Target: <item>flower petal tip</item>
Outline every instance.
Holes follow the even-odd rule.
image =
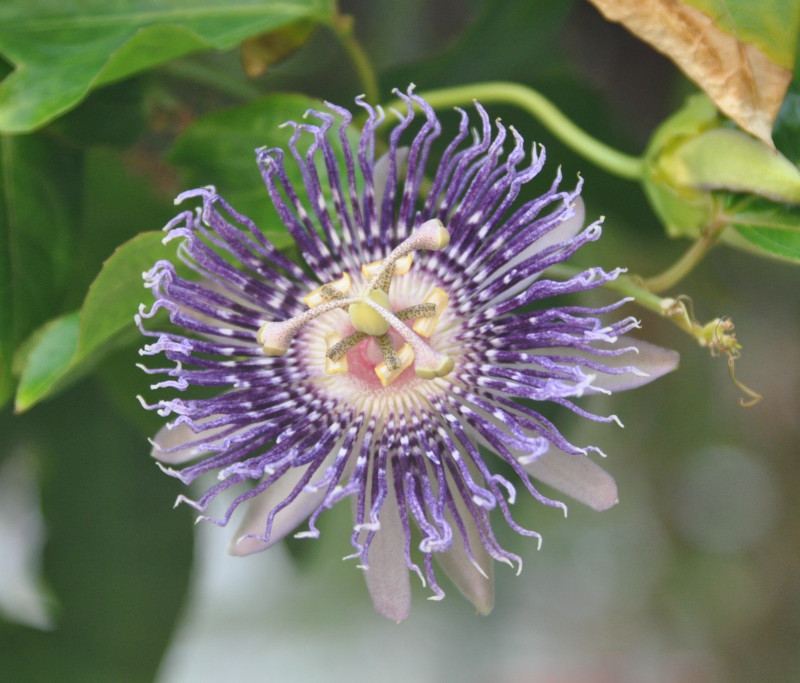
[[[245,535],[232,540],[227,549],[227,554],[234,557],[243,557],[260,552],[270,547],[271,544],[265,542],[261,539],[251,536]]]
[[[618,490],[614,478],[585,455],[568,453],[552,447],[538,459],[524,466],[525,470],[533,477],[597,511],[604,511],[614,506],[618,500]]]

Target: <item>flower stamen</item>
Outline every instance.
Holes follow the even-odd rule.
[[[404,321],[422,318],[432,317],[436,315],[437,309],[436,304],[427,302],[422,304],[418,304],[398,311],[394,314],[401,320]]]
[[[424,337],[429,338],[433,333],[438,325],[441,315],[449,304],[449,298],[447,294],[443,289],[436,287],[426,298],[424,303],[414,308],[429,310],[432,306],[433,313],[411,316],[417,318],[412,328],[416,332]],[[397,316],[403,319],[400,315],[406,311],[400,311]]]
[[[404,344],[395,354],[399,363],[396,368],[391,369],[386,361],[380,363],[373,369],[384,387],[388,386],[404,372],[414,361],[414,352],[408,344]]]
[[[326,342],[328,342],[326,357],[332,361],[340,361],[346,354],[350,350],[363,340],[369,336],[365,333],[356,331],[349,335],[343,339],[335,333],[331,332],[326,337]],[[332,340],[333,335],[336,339]]]
[[[400,365],[400,360],[395,350],[392,342],[388,334],[385,334],[376,338],[380,350],[384,358],[384,361],[389,370],[397,370]]]
[[[348,371],[348,363],[346,355],[347,350],[353,347],[366,336],[361,333],[355,333],[350,335],[343,340],[338,333],[332,331],[326,334],[325,339],[328,350],[325,361],[325,370],[326,374],[342,374]],[[342,351],[333,354],[333,351],[341,347]]]
[[[351,285],[351,279],[348,273],[345,272],[340,279],[333,282],[322,285],[305,296],[302,300],[309,308],[313,308],[325,302],[343,298],[349,290]]]
[[[402,275],[408,273],[413,263],[413,253],[408,253],[407,255],[398,259],[395,264],[393,275]],[[379,271],[385,259],[381,259],[361,266],[361,272],[368,281],[372,279]]]
[[[421,250],[440,250],[449,244],[450,238],[449,232],[440,220],[432,219],[427,221],[414,230],[412,234],[393,250],[382,262],[367,286],[367,291],[378,289],[388,292],[392,277],[395,273],[395,266],[400,260],[414,251]]]
[[[413,264],[413,252],[417,250],[440,250],[450,243],[450,234],[439,219],[431,219],[422,224],[384,259],[362,266],[362,273],[371,279],[357,297],[345,297],[351,286],[351,276],[346,272],[337,280],[320,286],[301,299],[309,307],[308,311],[284,321],[268,322],[262,325],[255,336],[267,356],[279,356],[285,353],[295,335],[306,323],[322,314],[339,308],[346,309],[355,332],[343,338],[337,333],[326,335],[325,373],[335,374],[347,372],[346,353],[367,337],[374,337],[385,361],[373,368],[385,387],[414,361],[415,371],[419,377],[430,379],[448,374],[454,366],[453,359],[434,350],[418,336],[430,337],[437,326],[439,318],[449,302],[448,294],[436,287],[422,304],[414,305],[393,313],[389,296],[392,276],[406,274]],[[388,332],[393,328],[406,343],[401,357],[395,350]],[[406,320],[415,320],[413,331],[405,324]]]
[[[309,321],[327,312],[340,308],[345,308],[361,300],[353,297],[322,303],[299,315],[284,321],[268,321],[261,326],[256,335],[256,340],[262,347],[265,354],[269,356],[280,356],[286,353],[292,340],[299,330]]]
[[[434,350],[409,328],[395,315],[381,306],[371,298],[364,298],[363,303],[368,306],[387,322],[389,326],[395,330],[413,350],[415,357],[415,371],[418,376],[426,379],[430,379],[447,375],[454,368],[454,362],[451,357]]]

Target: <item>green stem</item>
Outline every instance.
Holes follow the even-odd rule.
[[[355,69],[367,100],[372,103],[380,102],[380,91],[376,74],[369,58],[355,35],[353,16],[343,15],[337,13],[333,18],[329,26],[348,55]]]
[[[625,275],[621,275],[615,279],[604,283],[603,288],[619,293],[626,297],[631,297],[638,304],[660,315],[665,315],[666,308],[664,299],[637,283],[636,279]],[[553,276],[558,279],[568,279],[584,273],[585,269],[564,264],[559,264],[550,267],[546,272],[546,276]]]
[[[708,348],[713,355],[723,354],[735,361],[739,356],[740,346],[732,333],[733,325],[729,318],[716,318],[705,324],[699,323],[694,315],[691,299],[682,295],[675,298],[669,297],[663,298],[646,288],[639,278],[621,275],[617,279],[602,284],[603,288],[610,290],[631,298],[639,305],[670,320],[679,328],[690,335],[701,347]],[[583,273],[584,269],[563,264],[559,264],[549,268],[545,274],[560,279],[568,279]]]
[[[645,287],[653,292],[662,292],[672,287],[684,278],[698,265],[713,246],[725,224],[720,222],[714,222],[704,230],[700,238],[693,243],[680,258],[663,272],[644,281]]]
[[[469,104],[477,100],[483,104],[492,103],[510,104],[521,108],[529,113],[542,123],[560,141],[598,166],[611,173],[627,179],[640,180],[643,172],[643,160],[618,151],[591,136],[573,123],[551,102],[536,91],[526,86],[509,82],[488,82],[422,92],[418,94],[434,108],[443,108]],[[402,102],[391,102],[387,107],[400,107]]]

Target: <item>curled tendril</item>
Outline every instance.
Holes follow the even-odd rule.
[[[741,397],[739,402],[742,407],[752,407],[761,401],[763,396],[745,385],[735,377],[735,363],[741,356],[742,346],[738,341],[734,332],[735,327],[732,319],[728,316],[716,318],[705,324],[699,323],[695,317],[692,299],[686,295],[681,295],[676,298],[667,298],[662,301],[663,312],[665,316],[671,318],[682,328],[691,334],[702,348],[708,348],[710,353],[713,357],[724,355],[727,359],[731,379],[734,384],[747,398]]]

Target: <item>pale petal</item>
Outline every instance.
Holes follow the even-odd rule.
[[[577,196],[573,201],[574,215],[557,226],[536,240],[514,257],[500,267],[483,283],[483,288],[503,276],[514,267],[537,254],[546,248],[572,239],[581,231],[585,218],[585,209],[583,199]],[[514,296],[530,287],[532,283],[540,277],[542,273],[536,273],[518,281],[502,291],[489,305],[493,305]]]
[[[572,205],[574,209],[574,215],[557,226],[552,230],[545,234],[530,245],[523,253],[525,254],[524,258],[528,258],[550,246],[573,239],[582,230],[585,220],[585,205],[583,200],[579,195],[572,200]]]
[[[484,546],[474,518],[459,499],[457,503],[459,514],[465,527],[472,556],[483,572],[479,571],[469,558],[464,543],[450,514],[447,515],[448,521],[454,529],[454,541],[450,550],[434,555],[442,568],[460,591],[475,607],[478,613],[484,615],[490,614],[494,605],[493,561]]]
[[[404,554],[405,544],[405,536],[393,487],[390,485],[387,497],[383,504],[379,515],[380,529],[375,535],[370,545],[368,555],[368,567],[365,571],[366,583],[375,609],[378,613],[396,622],[401,622],[409,617],[411,605],[411,588],[408,570]]]
[[[175,426],[164,425],[151,441],[152,445],[151,456],[162,463],[169,465],[181,465],[191,460],[201,457],[207,457],[211,454],[223,450],[223,441],[233,438],[249,429],[249,425],[232,430],[230,424],[207,429],[196,433],[185,423],[181,423]],[[214,442],[214,438],[224,433],[227,435],[218,444]],[[204,442],[202,447],[197,444]]]
[[[534,461],[523,465],[524,469],[535,478],[595,510],[602,511],[610,508],[618,502],[617,487],[613,477],[583,454],[569,454],[551,445],[548,451]]]
[[[265,550],[282,539],[293,530],[321,504],[326,494],[326,489],[311,492],[304,490],[288,505],[277,513],[273,521],[269,542],[252,537],[245,537],[249,534],[264,535],[266,528],[267,520],[270,512],[289,495],[305,473],[307,468],[301,467],[291,469],[268,488],[250,501],[245,516],[228,549],[229,554],[236,556],[243,556]]]
[[[216,430],[208,430],[199,434],[194,433],[186,423],[182,423],[173,427],[168,424],[161,428],[151,441],[152,445],[151,456],[161,462],[170,465],[180,465],[203,455],[208,455],[210,451],[197,449],[194,444],[203,439],[223,431],[223,427]],[[173,447],[177,449],[170,451]]]
[[[598,390],[617,391],[635,388],[646,384],[676,369],[680,359],[678,352],[627,336],[623,336],[614,344],[597,344],[597,348],[621,348],[632,347],[631,351],[615,356],[593,357],[607,366],[613,368],[631,366],[635,367],[639,373],[630,372],[619,374],[598,373],[596,378],[591,385]]]
[[[678,352],[627,336],[621,336],[615,343],[597,342],[592,345],[600,350],[630,347],[630,351],[611,356],[599,356],[583,350],[566,347],[530,350],[532,354],[560,356],[594,361],[610,368],[633,367],[635,371],[618,374],[610,374],[584,367],[584,372],[595,375],[594,381],[581,393],[594,393],[626,390],[644,385],[676,369],[680,359]]]

